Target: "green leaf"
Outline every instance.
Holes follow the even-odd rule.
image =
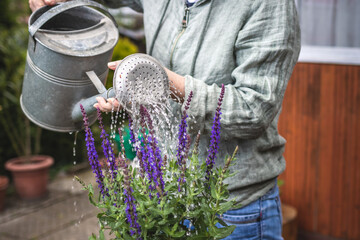
[[[215,186],[213,182],[212,181],[210,187],[211,185],[211,196],[215,199],[219,199],[219,196],[216,190]]]
[[[185,236],[183,235],[187,232],[184,230],[180,230],[182,231],[174,232],[171,236],[175,238],[179,238],[183,236]]]
[[[174,224],[174,226],[172,228],[171,232],[175,232],[176,231],[178,227],[178,223]]]
[[[220,207],[218,211],[218,214],[221,214],[232,208],[233,208],[234,202],[232,201],[227,201],[227,202],[220,204]]]
[[[199,234],[189,236],[188,235],[187,240],[208,240],[209,238],[209,236],[208,235],[203,233],[201,234],[197,233]]]
[[[164,219],[160,221],[159,220],[158,225],[164,225],[168,223],[168,220],[166,219]]]
[[[156,215],[162,215],[163,213],[161,210],[155,207],[152,207],[148,209],[153,213],[156,213]]]
[[[87,239],[92,240],[97,240],[97,238],[95,234],[93,234]]]
[[[237,209],[242,207],[242,204],[238,203],[240,204],[236,204],[234,203],[233,209]]]
[[[153,228],[156,222],[157,221],[152,221],[148,223],[145,223],[144,227],[147,229],[149,229]]]
[[[234,231],[236,227],[235,225],[231,225],[231,226],[221,228],[217,228],[216,232],[215,239],[222,239],[230,235]]]
[[[164,226],[163,229],[163,230],[167,235],[171,236],[171,231],[168,226]]]
[[[99,240],[105,240],[105,238],[103,230],[101,229],[99,232]]]
[[[217,217],[218,222],[223,226],[226,227],[229,225],[221,219],[223,218]]]
[[[174,208],[172,207],[166,206],[166,207],[163,212],[163,216],[166,216],[174,212]]]

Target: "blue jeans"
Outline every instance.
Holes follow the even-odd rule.
[[[238,239],[255,240],[283,240],[281,235],[282,225],[281,204],[279,194],[279,190],[277,185],[269,191],[269,192],[259,199],[241,208],[228,211],[221,216],[224,221],[229,225],[236,225],[234,232],[229,236],[223,239],[228,240]],[[223,227],[218,223],[217,227]]]

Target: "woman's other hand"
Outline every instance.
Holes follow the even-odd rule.
[[[102,97],[98,97],[95,99],[99,102],[97,103],[95,103],[94,106],[96,108],[98,108],[103,112],[117,111],[121,109],[121,107],[118,101],[114,98],[109,98],[106,100]]]
[[[99,97],[95,99],[99,102],[93,105],[95,106],[93,107],[98,108],[103,112],[109,112],[113,110],[115,110],[115,111],[119,109],[119,102],[114,98],[110,98],[106,100],[104,98],[100,97]],[[115,61],[111,62],[108,63],[108,68],[112,70],[115,70],[118,65],[121,61],[120,59],[119,61]]]
[[[51,6],[57,4],[55,3],[64,2],[68,0],[29,0],[29,4],[30,8],[33,12],[37,10],[37,9],[42,7],[46,5],[47,5]]]

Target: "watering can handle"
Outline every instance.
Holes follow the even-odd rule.
[[[32,37],[33,37],[38,30],[48,21],[55,16],[65,11],[76,7],[83,6],[90,6],[103,10],[113,22],[115,26],[117,26],[116,22],[114,18],[103,5],[100,4],[91,0],[73,0],[75,1],[70,1],[58,4],[57,6],[53,7],[43,14],[31,25],[29,25],[29,32]]]
[[[97,95],[90,97],[86,99],[83,99],[77,103],[73,106],[72,114],[72,118],[74,122],[78,122],[82,121],[83,116],[82,115],[80,107],[80,103],[82,105],[87,115],[90,115],[98,110],[92,106],[97,102],[96,98],[98,97],[102,97],[106,99],[115,97],[115,92],[113,88],[111,88],[106,91]]]

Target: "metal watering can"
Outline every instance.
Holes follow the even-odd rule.
[[[116,23],[105,7],[95,2],[87,0],[78,0],[62,3],[52,7],[46,6],[39,9],[30,16],[29,23],[29,39],[26,64],[21,97],[20,101],[22,110],[29,119],[40,127],[53,131],[64,132],[76,131],[82,129],[82,122],[74,122],[71,115],[74,104],[83,99],[97,94],[97,89],[89,77],[93,75],[99,76],[97,83],[105,84],[108,71],[107,64],[111,57],[119,36]],[[93,115],[89,117],[90,122],[94,122],[97,117]]]
[[[96,120],[94,104],[98,95],[106,98],[115,97],[124,104],[137,98],[143,104],[150,103],[155,99],[169,96],[169,85],[167,75],[163,67],[158,61],[146,54],[134,54],[127,57],[120,63],[115,71],[113,82],[114,88],[107,90],[104,86],[108,72],[107,63],[111,58],[114,47],[118,40],[118,31],[115,21],[103,6],[90,0],[79,0],[62,3],[53,7],[43,7],[34,12],[29,18],[29,40],[26,65],[21,99],[20,100],[22,110],[29,119],[40,127],[57,132],[69,132],[81,130],[83,126],[80,104],[84,106],[91,124]],[[129,100],[129,95],[134,97]]]

